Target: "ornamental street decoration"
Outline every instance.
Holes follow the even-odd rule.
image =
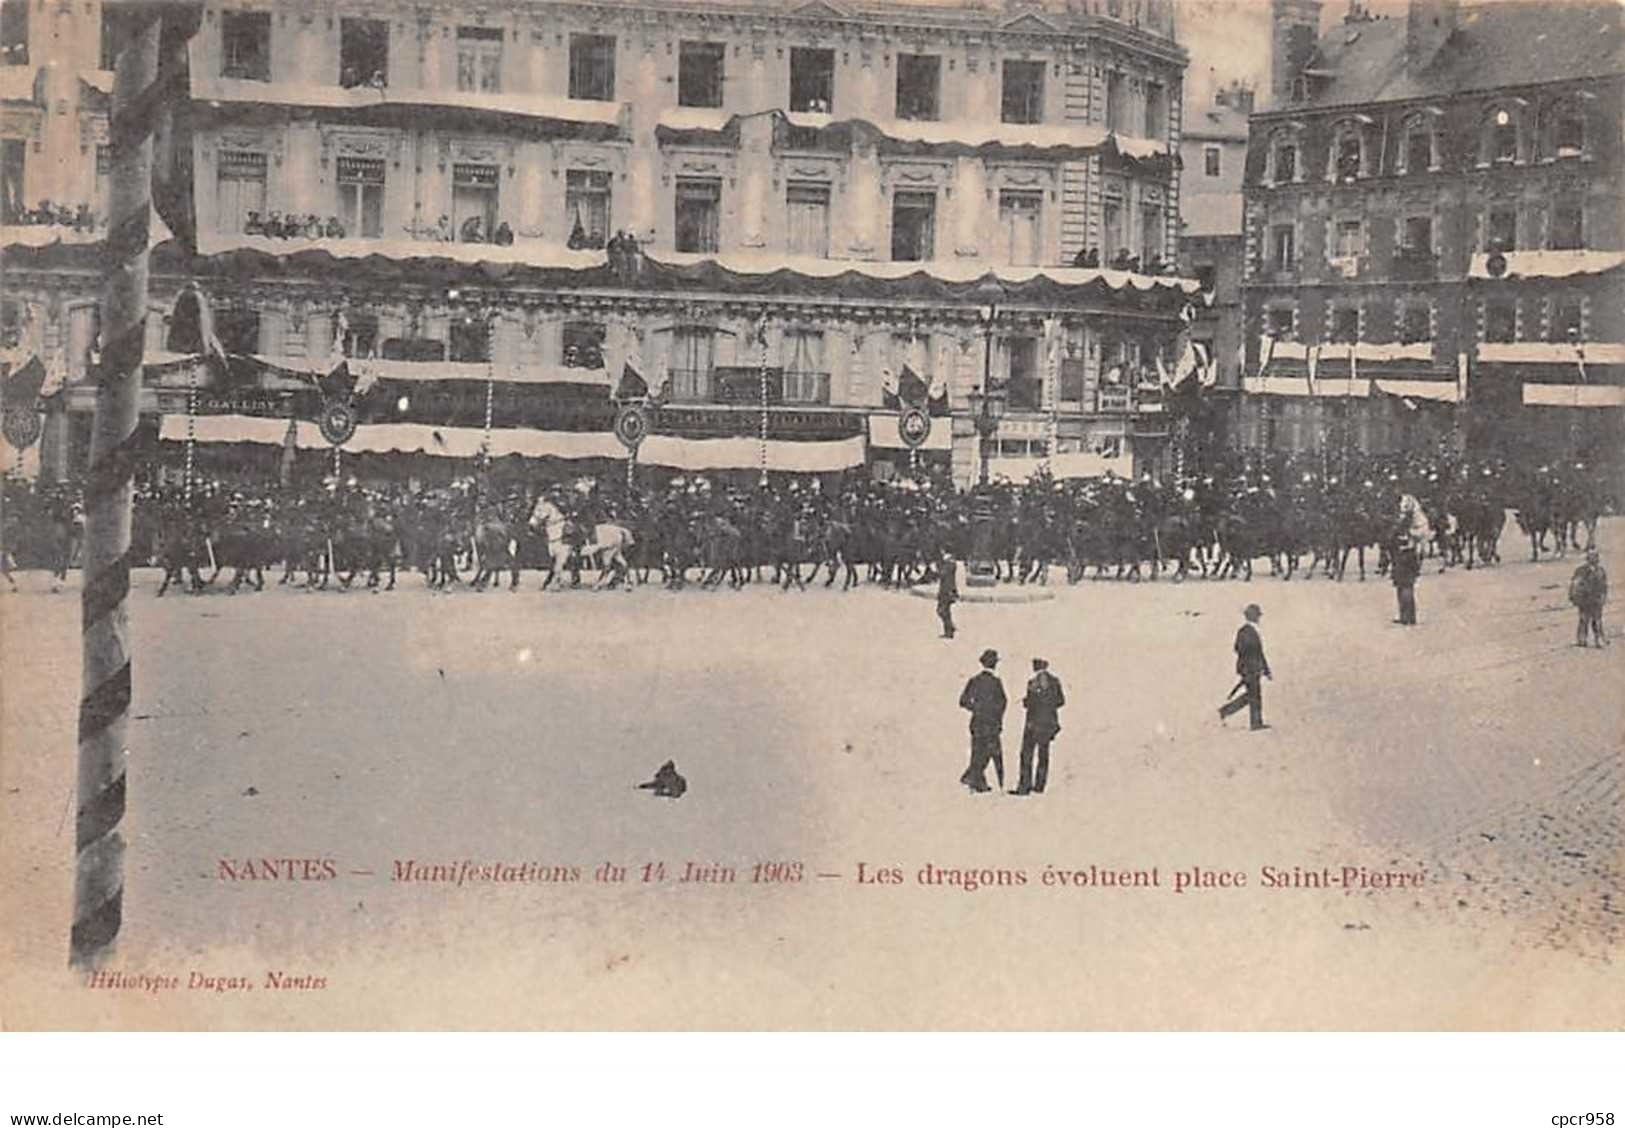
[[[6,440],[14,449],[21,450],[30,447],[39,440],[42,432],[42,424],[38,412],[31,406],[14,406],[5,408],[3,416],[3,433]]]
[[[319,428],[323,438],[335,447],[341,446],[354,436],[357,426],[357,416],[354,408],[347,400],[331,399],[324,404],[319,420]]]
[[[931,419],[927,411],[919,407],[909,407],[900,414],[898,424],[899,435],[910,450],[917,449],[923,445],[929,436],[932,424]]]
[[[614,432],[618,440],[630,451],[635,451],[649,432],[649,423],[647,410],[643,405],[631,404],[620,409],[614,421]]]
[[[1498,250],[1489,255],[1486,261],[1486,271],[1490,277],[1499,279],[1507,273],[1509,263],[1505,254]]]

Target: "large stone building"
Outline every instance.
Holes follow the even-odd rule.
[[[1342,433],[1367,449],[1396,449],[1445,440],[1516,458],[1617,457],[1625,437],[1625,214],[1622,210],[1622,125],[1625,121],[1625,44],[1617,2],[1459,4],[1451,0],[1412,0],[1402,18],[1372,19],[1358,9],[1324,36],[1293,78],[1288,101],[1252,116],[1245,189],[1247,391],[1243,436],[1252,444],[1303,450]]]
[[[1008,407],[987,454],[1010,465],[1066,453],[1129,471],[1164,454],[1155,394],[1138,386],[1172,344],[1193,283],[1175,276],[1183,67],[1168,0],[863,5],[755,0],[482,4],[247,0],[209,6],[191,54],[199,257],[156,251],[149,352],[162,363],[167,311],[189,279],[203,281],[228,352],[257,359],[253,385],[225,395],[194,367],[151,368],[148,407],[164,436],[320,447],[291,392],[348,356],[361,377],[471,387],[504,434],[494,439],[458,396],[366,405],[350,450],[518,453],[571,459],[617,457],[608,396],[630,362],[664,400],[639,460],[681,468],[836,470],[907,462],[895,405],[924,386],[937,420],[917,457],[971,480],[982,452],[970,408],[987,366]],[[6,324],[45,358],[66,394],[47,398],[46,472],[67,477],[83,465],[104,214],[114,5],[6,0],[4,90]],[[492,387],[524,386],[526,407],[515,416]]]

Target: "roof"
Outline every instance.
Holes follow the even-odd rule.
[[[1625,37],[1618,0],[1506,0],[1462,9],[1457,29],[1421,69],[1406,66],[1406,23],[1400,17],[1334,26],[1322,39],[1307,70],[1324,78],[1312,97],[1296,109],[1446,97],[1467,93],[1625,74]]]
[[[1186,139],[1247,141],[1248,136],[1248,114],[1234,107],[1216,104],[1188,116],[1183,124],[1182,136]]]
[[[1243,230],[1243,195],[1239,192],[1197,194],[1188,192],[1183,194],[1180,203],[1180,212],[1183,225],[1181,233],[1183,237],[1241,234]]]

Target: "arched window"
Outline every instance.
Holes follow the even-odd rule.
[[[1358,179],[1367,174],[1366,148],[1364,132],[1358,122],[1346,121],[1335,126],[1329,155],[1328,179],[1335,183],[1345,183]]]
[[[1585,117],[1580,103],[1573,99],[1564,99],[1550,107],[1547,114],[1547,154],[1558,157],[1570,157],[1582,155],[1585,145]]]
[[[1480,163],[1484,164],[1517,162],[1522,151],[1521,138],[1521,114],[1518,106],[1510,103],[1493,107],[1484,119],[1481,142]]]
[[[1435,118],[1431,113],[1421,112],[1407,117],[1403,124],[1403,139],[1400,151],[1401,171],[1410,174],[1422,173],[1438,167],[1437,134],[1434,126]]]
[[[1270,182],[1274,184],[1287,184],[1300,180],[1300,157],[1298,131],[1290,126],[1275,131],[1271,136],[1268,175]]]

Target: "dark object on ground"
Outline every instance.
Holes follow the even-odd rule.
[[[637,785],[639,789],[651,790],[658,797],[676,799],[682,797],[687,788],[687,781],[677,770],[673,761],[667,760],[657,771],[651,780]]]

